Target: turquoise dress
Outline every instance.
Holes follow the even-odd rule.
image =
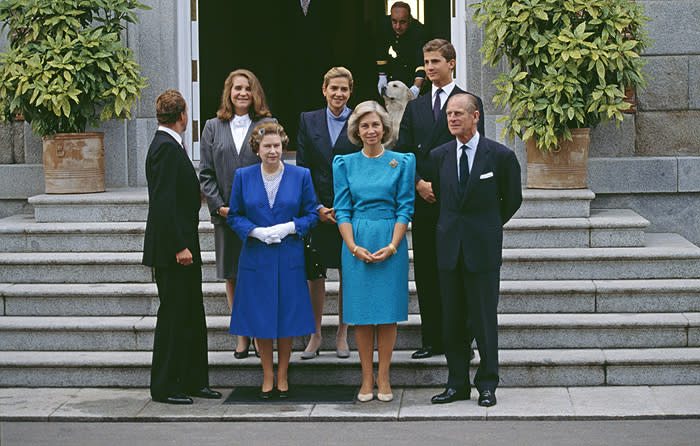
[[[352,223],[355,244],[374,252],[391,243],[395,222],[408,224],[412,217],[414,209],[414,190],[415,158],[413,154],[405,154],[386,150],[380,158],[368,158],[361,152],[334,157],[333,168],[335,198],[334,203],[335,213],[338,224]],[[352,255],[347,246],[343,244],[341,259],[343,279],[343,318],[346,323],[357,325],[387,324],[408,320],[408,250],[405,236],[399,245],[396,254],[379,263],[365,263]]]

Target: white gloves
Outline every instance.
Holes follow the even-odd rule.
[[[274,231],[281,241],[288,235],[296,233],[295,223],[292,221],[288,222],[275,225],[269,228],[270,230]]]
[[[377,86],[379,94],[382,95],[382,89],[386,87],[388,83],[388,80],[386,75],[384,74],[380,74]]]
[[[410,87],[410,90],[413,94],[415,99],[416,98],[417,98],[419,94],[420,90],[416,85],[414,85]]]
[[[281,241],[276,231],[271,231],[272,227],[257,227],[250,231],[248,235],[257,239],[269,245],[273,243],[280,243]]]
[[[283,223],[268,227],[257,227],[250,231],[249,236],[257,239],[269,245],[279,243],[288,235],[296,233],[295,225],[293,221]]]

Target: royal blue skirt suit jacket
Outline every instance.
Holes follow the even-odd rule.
[[[309,169],[286,164],[272,209],[263,182],[260,164],[238,169],[235,174],[229,204],[230,208],[227,223],[243,241],[239,262],[239,267],[229,331],[233,334],[268,339],[291,337],[314,333],[315,327],[304,265],[304,247],[302,239],[318,221],[317,204]],[[291,221],[295,222],[296,234],[287,235],[280,243],[268,245],[248,235],[255,227],[267,227]]]

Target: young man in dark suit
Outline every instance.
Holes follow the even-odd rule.
[[[452,73],[456,63],[456,53],[452,44],[444,39],[433,39],[423,46],[425,72],[432,85],[431,94],[426,94],[408,103],[401,122],[396,151],[413,153],[416,158],[416,168],[415,185],[416,190],[415,211],[412,223],[412,239],[414,256],[415,278],[421,318],[422,347],[411,356],[415,359],[422,359],[444,353],[442,338],[442,312],[435,246],[435,230],[438,212],[433,191],[429,160],[429,154],[432,149],[454,138],[448,130],[444,106],[451,95],[465,92],[453,82]],[[483,111],[481,100],[477,98],[480,118],[478,124],[479,133],[484,134]]]
[[[522,198],[519,163],[513,151],[498,143],[482,136],[476,130],[480,115],[477,98],[468,94],[458,94],[449,99],[446,110],[449,130],[454,139],[430,152],[430,160],[433,166],[433,190],[440,209],[436,233],[436,247],[442,299],[443,338],[449,373],[446,391],[432,398],[432,403],[446,403],[470,398],[469,361],[467,354],[468,321],[479,350],[480,362],[474,381],[480,394],[478,404],[486,407],[496,405],[495,391],[499,381],[498,365],[497,311],[502,253],[503,226],[521,206]]]
[[[154,401],[172,404],[192,404],[191,396],[216,399],[222,395],[208,387],[207,336],[201,284],[201,260],[198,234],[199,212],[201,205],[199,181],[183,144],[181,135],[187,127],[188,118],[185,100],[177,90],[167,90],[156,98],[156,112],[159,126],[148,151],[145,167],[149,194],[149,207],[144,244],[143,265],[154,267],[160,305],[158,310],[154,341],[150,390]]]

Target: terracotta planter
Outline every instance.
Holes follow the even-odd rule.
[[[43,155],[44,173],[46,193],[53,194],[105,192],[104,133],[67,133],[65,134],[57,134],[52,137],[43,137]]]
[[[527,159],[527,187],[541,189],[578,189],[587,187],[587,164],[590,139],[590,128],[572,129],[572,141],[560,140],[558,147],[550,152],[544,153],[537,149],[534,137],[526,142]]]

